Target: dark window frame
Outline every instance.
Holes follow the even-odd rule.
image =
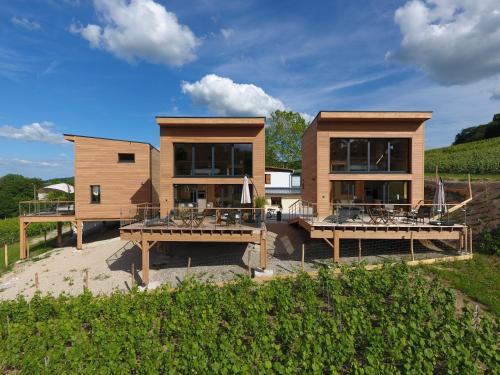
[[[174,150],[173,155],[173,165],[174,177],[181,177],[183,178],[188,177],[201,178],[199,177],[208,178],[226,178],[241,177],[245,176],[252,177],[253,173],[253,152],[254,150],[253,143],[249,142],[236,143],[226,142],[201,142],[197,143],[183,142],[174,142],[173,146]],[[231,161],[230,175],[215,174],[215,153],[216,145],[230,145],[231,149],[230,154],[231,158],[230,163]],[[196,145],[210,145],[211,151],[211,166],[209,174],[204,175],[200,174],[195,174],[196,164]],[[235,154],[236,150],[235,146],[239,145],[246,145],[250,146],[251,158],[251,162],[252,164],[250,170],[243,174],[236,174],[236,165]],[[191,147],[190,163],[191,165],[190,170],[190,174],[178,174],[177,172],[176,145],[183,145],[186,147]]]
[[[118,153],[118,162],[121,163],[135,163],[135,153]],[[125,158],[122,157],[126,156],[128,157],[131,156],[133,157],[131,159]]]
[[[101,202],[101,185],[90,185],[90,203],[93,204],[100,204]],[[98,195],[94,195],[93,191],[95,186],[96,188],[97,186],[99,193]],[[94,197],[97,197],[95,200]]]
[[[411,138],[406,137],[396,138],[395,137],[389,138],[368,138],[364,137],[352,138],[348,138],[330,137],[330,167],[329,174],[343,174],[341,173],[353,174],[367,173],[372,174],[407,174],[411,173],[412,163],[411,156],[412,158],[412,145]],[[367,170],[351,170],[351,143],[358,140],[367,140],[367,158],[366,160]],[[371,159],[371,153],[372,141],[385,141],[387,144],[387,165],[385,170],[378,169],[376,170],[372,170]],[[391,146],[401,141],[405,141],[407,149],[406,152],[406,170],[391,170]],[[333,164],[338,165],[339,163],[334,163],[333,154],[334,156],[333,145],[334,140],[347,141],[347,154],[345,162],[346,168],[345,170],[333,170],[332,168]],[[336,160],[342,165],[343,160]]]

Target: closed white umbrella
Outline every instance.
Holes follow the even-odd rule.
[[[434,216],[440,215],[442,219],[442,215],[446,213],[447,210],[445,196],[444,182],[443,182],[442,178],[438,178],[440,179],[437,179],[436,189],[434,197],[433,202],[432,212]]]
[[[250,204],[251,202],[250,190],[249,185],[248,177],[246,175],[243,180],[243,185],[241,199],[240,203],[243,204]]]

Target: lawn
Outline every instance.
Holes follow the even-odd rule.
[[[423,268],[436,276],[446,284],[455,289],[459,290],[472,299],[486,306],[496,317],[500,316],[500,257],[493,255],[486,255],[475,253],[473,260],[467,261],[458,261],[450,263],[430,265]]]

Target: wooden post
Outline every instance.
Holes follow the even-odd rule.
[[[57,222],[57,244],[58,246],[62,246],[62,222]]]
[[[5,243],[4,248],[5,252],[4,255],[5,267],[9,266],[8,265],[8,247],[7,243]]]
[[[333,233],[333,242],[334,246],[333,251],[333,261],[335,262],[339,262],[340,258],[340,241],[339,234],[338,232],[334,230]]]
[[[25,249],[26,249],[25,240],[25,227],[24,223],[20,218],[20,224],[19,228],[20,228],[19,234],[20,252],[19,257],[20,255],[20,259],[24,259],[26,258],[26,254]]]
[[[305,252],[305,245],[303,242],[301,250],[301,263],[302,271],[304,271]]]
[[[469,230],[469,236],[470,242],[469,251],[472,256],[473,250],[473,240],[472,231],[472,227],[470,227]]]
[[[35,273],[35,287],[38,292],[39,289],[39,278],[38,273]]]
[[[410,249],[412,261],[416,260],[414,258],[414,246],[413,233],[411,233],[410,236]]]
[[[188,263],[187,268],[186,275],[189,275],[191,266],[191,257],[188,258]]]
[[[131,272],[131,287],[133,288],[135,284],[135,267],[134,263],[132,263]]]
[[[464,246],[465,244],[464,249],[465,253],[467,254],[468,249],[469,245],[469,239],[467,237],[467,227],[464,227],[464,232],[463,230],[464,236]]]
[[[264,270],[267,266],[267,236],[266,238],[267,232],[265,231],[261,231],[260,250],[260,267]]]
[[[88,269],[85,269],[84,272],[84,292],[86,289],[87,291],[89,286]]]
[[[358,263],[362,262],[361,261],[362,247],[361,239],[358,239]]]
[[[149,283],[149,245],[148,241],[143,239],[141,244],[142,250],[142,278],[143,284],[148,285]]]
[[[82,250],[83,246],[83,224],[82,220],[77,220],[76,222],[76,226],[77,234],[76,232],[77,238],[77,250]]]

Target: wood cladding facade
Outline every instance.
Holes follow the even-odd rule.
[[[411,119],[394,116],[384,122],[384,113],[377,113],[376,118],[349,119],[348,115],[330,119],[327,115],[322,121],[320,113],[309,127],[302,139],[302,159],[303,163],[302,174],[302,197],[304,201],[316,204],[316,212],[318,216],[325,217],[331,213],[331,181],[341,180],[392,181],[409,181],[409,202],[415,204],[424,199],[424,121],[431,117],[429,113]],[[410,169],[409,173],[330,173],[330,138],[410,138],[410,155],[409,159]]]
[[[74,142],[75,197],[75,216],[77,220],[118,220],[123,217],[127,217],[133,210],[136,204],[145,203],[158,204],[158,194],[156,189],[159,184],[159,151],[150,145],[145,143],[124,141],[78,136],[65,136],[67,140]],[[91,188],[94,184],[100,186],[100,203],[91,203]],[[118,153],[134,154],[135,162],[119,162]]]
[[[174,143],[252,143],[252,171],[251,182],[254,186],[256,195],[264,195],[265,155],[265,138],[264,119],[260,120],[258,127],[254,124],[249,125],[243,118],[240,123],[223,124],[217,123],[217,119],[211,119],[209,124],[206,119],[196,127],[196,119],[191,119],[188,126],[182,123],[176,124],[171,122],[177,120],[168,118],[168,126],[162,125],[163,119],[156,119],[160,126],[160,147],[161,151],[160,162],[160,205],[162,215],[166,215],[174,206],[174,184],[242,184],[242,177],[210,177],[206,176],[192,177],[175,177],[174,170]]]

